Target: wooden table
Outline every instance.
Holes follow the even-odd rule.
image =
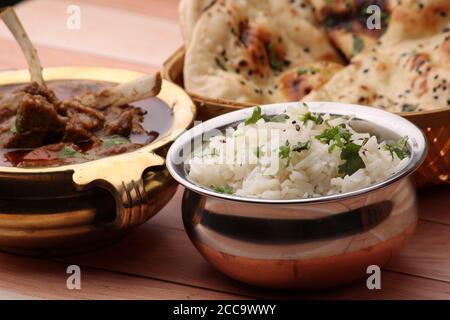
[[[19,257],[0,253],[0,299],[7,299],[225,299],[266,298],[389,299],[450,299],[450,185],[421,191],[419,196],[420,220],[416,232],[407,246],[382,272],[382,290],[369,291],[363,281],[332,290],[308,293],[276,292],[243,285],[224,276],[209,265],[192,246],[182,227],[180,208],[181,188],[173,199],[156,217],[137,229],[120,242],[101,250],[80,256],[61,259],[38,259]],[[149,73],[160,68],[163,62],[181,43],[177,20],[177,0],[31,0],[17,6],[18,13],[36,45],[45,67],[70,65],[121,67]],[[4,27],[0,25],[0,69],[23,68],[27,65],[18,48]],[[78,264],[82,271],[82,290],[68,290],[66,286],[66,269],[69,264]],[[81,30],[70,30],[66,28],[67,10],[68,5],[78,5],[81,10]]]

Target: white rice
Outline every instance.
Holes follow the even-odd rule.
[[[384,180],[405,167],[409,160],[407,153],[402,160],[398,157],[396,152],[387,149],[386,142],[378,142],[376,137],[367,133],[358,133],[350,127],[348,118],[322,115],[323,122],[311,120],[302,122],[309,108],[300,105],[288,108],[285,112],[287,119],[283,122],[266,122],[263,118],[252,124],[241,123],[234,129],[229,129],[224,133],[214,136],[204,143],[203,148],[195,150],[192,157],[187,161],[189,176],[195,183],[218,192],[234,194],[240,196],[268,199],[292,199],[314,197],[354,191]],[[347,143],[353,143],[361,147],[353,156],[359,155],[364,165],[351,174],[339,172],[339,166],[347,162],[341,158],[342,147],[329,148],[336,142],[332,140],[327,143],[319,140],[317,136],[338,125],[352,134]],[[300,144],[310,141],[309,148],[299,151],[293,151],[294,147]]]

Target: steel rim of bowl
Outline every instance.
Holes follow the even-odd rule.
[[[395,114],[375,108],[357,105],[332,102],[320,102],[308,102],[309,109],[313,112],[324,113],[346,116],[353,116],[358,119],[374,124],[379,128],[383,128],[400,136],[408,136],[408,146],[410,153],[410,162],[400,171],[380,182],[361,189],[349,192],[331,195],[309,198],[298,199],[276,200],[245,197],[224,194],[220,194],[191,182],[184,169],[184,161],[189,155],[182,155],[183,162],[177,165],[174,160],[180,153],[185,145],[205,133],[218,128],[223,128],[241,122],[252,114],[254,108],[248,108],[235,111],[213,118],[187,131],[177,138],[168,151],[166,158],[166,165],[170,173],[178,183],[191,190],[206,196],[227,200],[259,204],[307,204],[320,203],[345,199],[361,195],[387,186],[413,173],[422,163],[427,155],[428,143],[423,131],[407,119]],[[262,113],[273,114],[280,113],[290,106],[298,105],[298,101],[288,103],[281,103],[261,105]],[[397,125],[399,129],[394,129]]]

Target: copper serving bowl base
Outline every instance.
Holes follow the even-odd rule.
[[[46,168],[20,168],[0,166],[0,250],[21,255],[44,256],[59,256],[76,254],[97,249],[117,241],[129,232],[155,215],[173,196],[178,185],[166,170],[164,157],[170,144],[186,129],[191,126],[195,117],[195,106],[187,94],[177,86],[167,81],[163,81],[162,89],[155,101],[156,105],[149,110],[152,125],[163,122],[164,124],[157,139],[149,144],[131,152],[78,164]],[[45,80],[91,80],[121,83],[141,77],[141,73],[117,69],[68,67],[44,69]],[[0,85],[20,84],[28,82],[29,76],[26,70],[0,72]],[[155,108],[162,108],[159,114]]]
[[[335,287],[346,284],[368,277],[367,266],[373,265],[382,266],[386,265],[394,255],[402,249],[415,229],[417,223],[414,223],[401,234],[380,244],[349,253],[321,258],[300,260],[263,260],[251,259],[219,252],[212,248],[193,241],[196,247],[204,257],[220,271],[232,278],[254,286],[286,290],[310,290]]]
[[[227,276],[251,285],[273,289],[292,290],[310,290],[335,287],[368,277],[367,268],[372,265],[382,267],[401,250],[415,229],[417,222],[414,190],[411,183],[407,182],[387,189],[393,190],[405,189],[397,196],[387,198],[394,204],[387,217],[373,208],[366,211],[361,204],[373,201],[374,205],[386,197],[390,190],[383,192],[372,198],[342,202],[342,207],[360,211],[362,224],[369,222],[364,230],[357,231],[352,235],[337,235],[331,238],[324,238],[316,242],[312,240],[300,240],[293,237],[287,241],[283,237],[282,232],[271,226],[276,220],[267,216],[266,239],[249,238],[247,233],[252,231],[242,225],[249,212],[274,212],[274,208],[258,208],[249,204],[243,204],[241,210],[234,205],[218,207],[218,201],[186,189],[183,202],[183,219],[186,230],[192,242],[206,260]],[[279,210],[290,210],[292,224],[307,212],[309,217],[315,210],[318,214],[327,210],[337,209],[325,204],[309,207],[286,207]],[[234,225],[235,233],[224,231],[224,227],[212,222],[215,216],[227,215],[229,223]],[[399,226],[400,230],[395,230],[394,224]],[[407,199],[406,203],[402,203],[402,199]]]

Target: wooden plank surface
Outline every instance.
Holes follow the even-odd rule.
[[[242,285],[225,277],[214,269],[205,261],[191,244],[182,227],[180,208],[180,203],[183,190],[180,186],[174,198],[155,218],[139,228],[120,242],[108,248],[81,256],[64,259],[66,263],[79,263],[85,265],[165,280],[212,289],[220,288],[227,292],[267,298],[278,296],[280,294],[265,290],[257,290],[253,287]],[[412,279],[411,275],[423,277],[420,282],[426,283],[428,278],[441,281],[430,281],[430,288],[446,288],[450,291],[450,262],[449,255],[444,253],[450,252],[450,228],[445,225],[420,220],[417,230],[405,249],[388,266],[385,270],[407,275]],[[403,280],[388,285],[383,291],[387,296],[394,296],[397,290],[404,291],[402,287]],[[357,291],[350,287],[347,292],[343,290],[339,292],[343,296],[357,298],[363,290]],[[285,293],[285,297],[306,297],[309,295]],[[413,288],[409,293],[412,298],[415,291],[419,299],[419,291]],[[427,194],[427,197],[421,196],[421,201],[427,201],[433,195]],[[388,272],[387,282],[396,277]],[[125,259],[117,260],[117,254],[124,255]]]
[[[221,274],[206,262],[191,244],[183,228],[180,209],[183,189],[179,189],[172,201],[153,219],[137,229],[120,242],[100,250],[79,256],[53,260],[22,258],[0,253],[0,299],[56,298],[69,299],[123,298],[174,299],[216,298],[221,299],[254,297],[260,298],[391,299],[450,299],[450,185],[421,191],[419,197],[420,219],[417,230],[403,252],[391,262],[382,273],[382,290],[372,292],[366,288],[365,281],[359,281],[344,287],[314,292],[278,292],[256,288],[239,283]],[[37,47],[45,67],[66,65],[119,67],[146,72],[155,71],[162,63],[181,43],[177,20],[177,0],[75,0],[31,0],[18,5],[18,12]],[[4,27],[0,25],[0,69],[25,68],[25,62],[18,48]],[[70,292],[65,285],[66,278],[65,269],[71,263],[81,265],[83,290]],[[80,6],[82,17],[82,26],[80,30],[70,30],[65,27],[67,16],[66,10],[69,3]]]
[[[66,274],[67,264],[14,256],[0,253],[0,299],[99,299],[233,299],[245,297],[181,285],[128,275],[85,267],[81,267],[81,290],[68,290],[66,284],[68,274]]]

